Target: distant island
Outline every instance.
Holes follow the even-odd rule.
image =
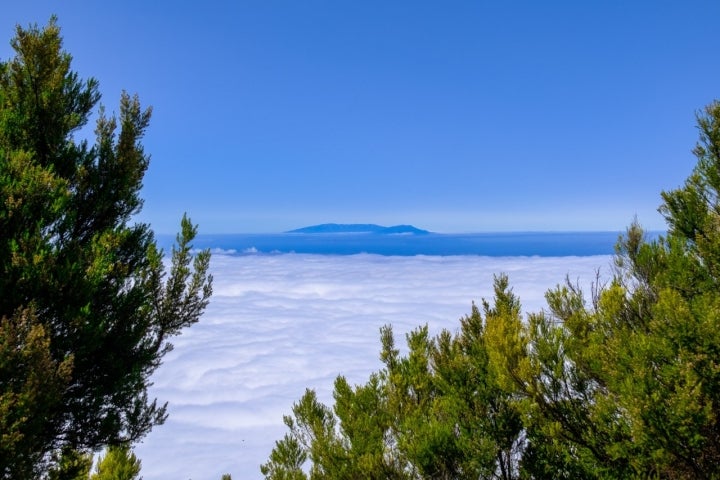
[[[410,225],[398,225],[387,227],[374,224],[342,224],[328,223],[301,228],[289,231],[284,233],[302,233],[306,234],[327,233],[367,233],[393,235],[403,234],[418,235],[429,234],[429,231],[420,229]]]

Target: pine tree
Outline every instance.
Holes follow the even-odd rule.
[[[381,330],[383,369],[371,375],[367,383],[351,387],[342,375],[335,380],[333,409],[319,402],[311,389],[291,408],[293,415],[284,417],[290,431],[276,445],[261,472],[269,479],[336,478],[340,479],[495,478],[506,480],[517,478],[517,457],[522,447],[522,427],[520,415],[508,395],[500,389],[488,367],[489,359],[485,345],[484,322],[479,310],[474,306],[471,314],[461,320],[461,330],[456,336],[445,330],[435,337],[430,337],[426,325],[407,334],[408,354],[402,357],[395,348],[392,330],[388,325]],[[310,462],[308,476],[303,469],[306,460]]]
[[[198,320],[211,295],[211,278],[208,274],[209,252],[191,255],[191,243],[198,230],[184,217],[168,274],[149,225],[132,222],[142,203],[139,193],[149,160],[141,144],[152,111],[141,108],[138,97],[122,93],[118,116],[107,116],[100,107],[94,144],[74,139],[95,110],[100,99],[98,83],[93,79],[83,81],[71,68],[71,56],[63,50],[59,28],[54,17],[45,27],[18,28],[11,43],[16,56],[0,64],[0,355],[0,478],[32,478],[52,463],[53,453],[69,449],[87,453],[111,444],[135,442],[166,418],[166,407],[147,396],[148,379],[171,347],[170,338]]]
[[[655,241],[646,241],[642,228],[634,222],[618,243],[617,272],[609,285],[597,291],[587,306],[582,291],[568,283],[547,293],[548,311],[530,316],[527,326],[498,316],[489,327],[499,333],[491,344],[507,389],[523,399],[529,446],[522,459],[527,472],[538,479],[549,471],[566,478],[717,478],[720,474],[720,188],[720,103],[714,101],[698,117],[700,140],[694,152],[699,161],[683,187],[663,194],[661,210],[668,222],[668,234]]]
[[[111,446],[107,448],[105,455],[100,458],[97,465],[94,473],[90,476],[90,480],[138,480],[141,467],[141,463],[127,445],[122,446]]]

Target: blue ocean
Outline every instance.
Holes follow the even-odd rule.
[[[200,235],[195,239],[194,248],[209,249],[237,255],[291,253],[333,255],[374,254],[388,256],[414,256],[418,255],[443,256],[469,255],[499,257],[512,256],[540,256],[545,257],[606,255],[613,254],[621,232],[516,232],[506,233],[441,234],[435,233],[420,235],[405,234],[395,235],[385,235],[369,233],[328,233],[234,234]],[[159,243],[167,252],[174,238],[168,236],[158,236]],[[656,238],[660,233],[650,233],[648,238]]]

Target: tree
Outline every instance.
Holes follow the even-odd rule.
[[[109,446],[104,456],[99,459],[95,472],[90,476],[90,480],[136,480],[140,478],[139,475],[141,468],[141,463],[127,445],[122,446]]]
[[[335,403],[332,409],[319,402],[311,389],[292,408],[293,415],[284,417],[289,432],[275,447],[261,471],[269,479],[307,479],[303,465],[310,460],[309,478],[421,479],[492,478],[507,480],[517,478],[517,456],[522,444],[520,415],[508,395],[499,388],[488,368],[488,358],[484,337],[484,322],[479,310],[473,305],[472,314],[462,319],[460,331],[456,336],[445,330],[432,339],[426,326],[407,334],[408,354],[402,357],[395,348],[392,330],[388,325],[381,330],[382,347],[381,358],[385,366],[380,372],[373,373],[366,384],[353,387],[341,376],[335,380],[334,397]]]
[[[720,252],[720,103],[714,101],[698,117],[700,140],[694,152],[699,162],[683,187],[663,194],[661,210],[669,226],[667,235],[649,243],[637,222],[631,225],[618,244],[617,271],[609,285],[597,291],[588,307],[580,290],[567,283],[547,293],[549,311],[531,316],[526,326],[498,316],[488,327],[504,334],[495,336],[493,351],[507,388],[523,399],[530,446],[523,459],[526,469],[539,479],[543,471],[570,472],[573,478],[716,478],[720,476]]]
[[[71,363],[68,358],[60,362],[53,360],[49,347],[50,339],[45,328],[38,320],[34,312],[30,308],[18,310],[11,318],[4,318],[0,324],[0,398],[0,459],[6,461],[13,460],[15,472],[32,473],[37,458],[26,454],[41,449],[43,444],[40,439],[43,435],[47,415],[61,399],[62,392],[68,383],[71,373]]]
[[[149,161],[141,143],[152,111],[141,108],[138,98],[122,92],[118,116],[107,116],[100,106],[94,144],[73,138],[88,121],[100,99],[97,80],[82,80],[70,68],[71,56],[64,50],[55,17],[44,27],[17,28],[11,44],[16,56],[0,64],[0,295],[0,478],[32,478],[48,468],[56,451],[96,451],[107,445],[129,444],[141,438],[166,418],[166,407],[148,396],[149,377],[172,346],[169,339],[197,321],[210,299],[212,279],[208,274],[209,252],[190,254],[197,228],[183,217],[168,273],[150,227],[132,220],[143,204],[139,194]]]
[[[88,480],[92,468],[93,460],[93,455],[89,452],[81,452],[67,447],[54,454],[54,465],[50,468],[47,476],[48,480]]]

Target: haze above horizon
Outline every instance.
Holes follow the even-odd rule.
[[[44,24],[56,13],[74,69],[82,78],[97,77],[107,111],[116,111],[121,90],[138,93],[143,104],[154,108],[144,146],[152,158],[142,193],[146,205],[137,219],[149,222],[157,233],[175,233],[185,211],[203,234],[279,232],[332,221],[342,223],[412,224],[434,232],[621,231],[635,218],[650,231],[666,227],[658,212],[661,191],[679,187],[696,163],[691,151],[696,142],[695,113],[718,96],[716,51],[720,34],[709,19],[720,17],[720,1],[663,2],[645,1],[596,4],[566,1],[460,2],[219,1],[201,5],[165,2],[110,2],[30,0],[5,4],[0,30],[0,59],[9,59],[14,25]],[[94,124],[80,133],[91,137]]]

